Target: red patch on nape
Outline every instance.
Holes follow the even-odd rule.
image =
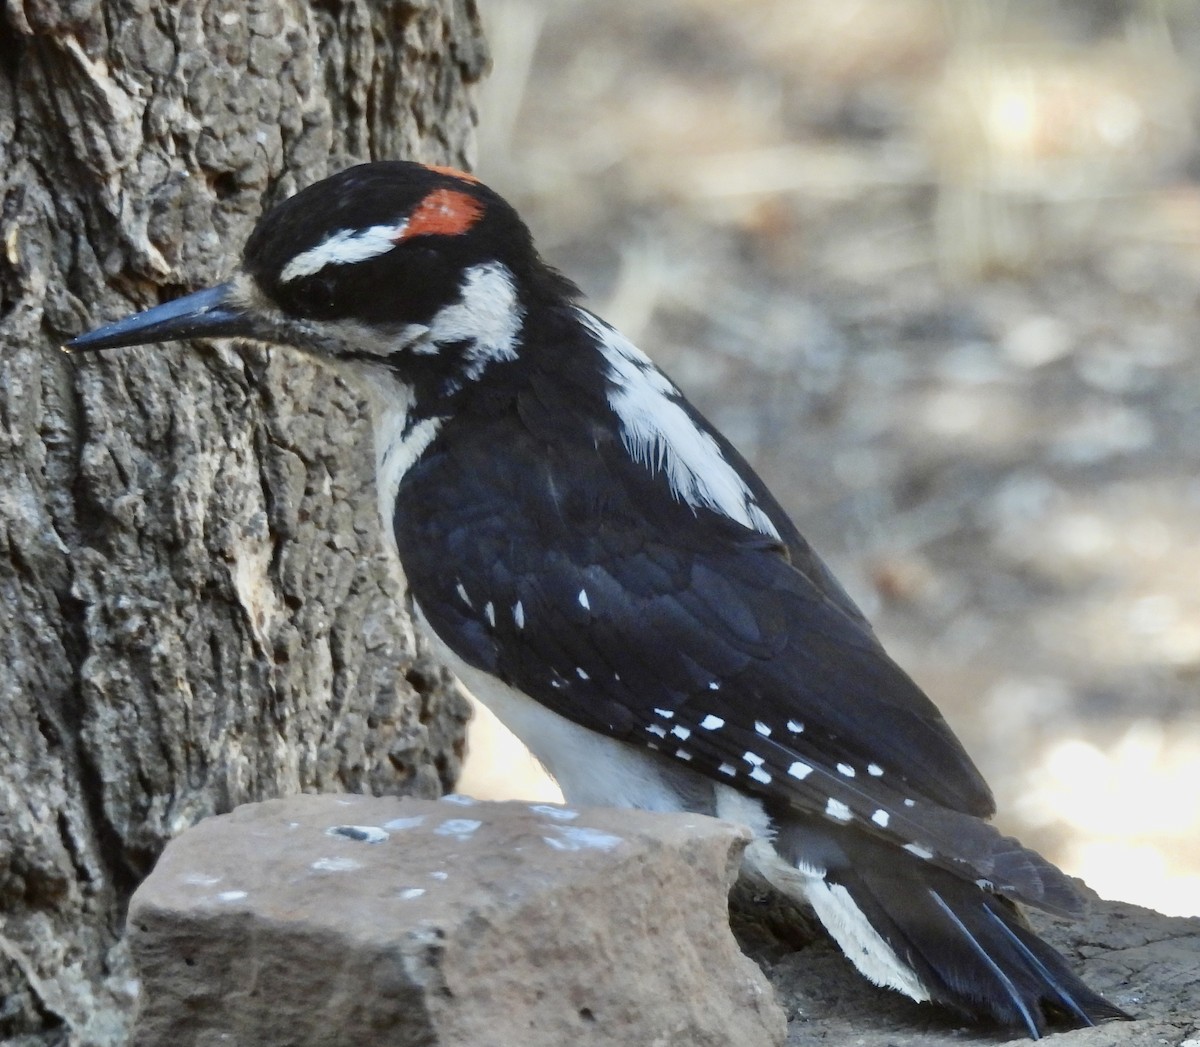
[[[425,196],[413,211],[403,229],[396,238],[397,243],[421,235],[459,235],[470,229],[482,216],[485,210],[483,203],[467,193],[445,188],[432,191]]]
[[[434,165],[424,165],[427,170],[449,177],[474,184],[480,184],[480,180],[472,174],[450,166]]]

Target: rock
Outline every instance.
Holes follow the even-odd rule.
[[[258,1047],[342,1044],[558,1047],[565,1045],[781,1045],[785,1019],[761,970],[740,952],[728,927],[727,896],[748,837],[746,830],[705,817],[511,803],[308,795],[254,804],[202,822],[173,841],[130,904],[130,941],[142,985],[133,1041],[139,1046],[229,1043]]]

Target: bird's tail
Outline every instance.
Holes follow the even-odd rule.
[[[1029,929],[1016,905],[981,885],[868,836],[821,822],[796,821],[781,826],[775,842],[776,853],[798,874],[794,879],[833,937],[865,976],[918,999],[939,1002],[974,1020],[989,1019],[1039,1038],[1049,1023],[1078,1028],[1129,1016],[1085,985],[1068,966],[1066,959]],[[787,891],[777,878],[760,869]]]

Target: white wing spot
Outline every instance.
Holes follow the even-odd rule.
[[[580,679],[585,681],[590,680],[589,674],[581,667],[576,667],[576,672]]]
[[[672,728],[671,733],[681,740],[686,740],[690,737],[691,733],[690,729],[681,725],[677,725]]]
[[[586,610],[590,610],[590,601],[586,589],[580,589],[578,596],[578,601],[581,607]]]
[[[769,784],[772,780],[772,776],[760,767],[756,765],[749,773],[749,777],[758,781],[764,784]]]
[[[654,713],[664,719],[673,719],[675,713],[671,710],[667,709],[654,708]]]
[[[754,726],[757,733],[765,737],[770,737],[772,733],[771,728],[761,721],[756,720]]]
[[[512,608],[512,614],[514,622],[518,630],[524,629],[525,623],[525,616],[522,602],[518,601]]]
[[[800,761],[796,761],[791,764],[788,770],[789,775],[799,780],[805,779],[813,770],[812,766]]]
[[[742,759],[755,766],[760,766],[765,762],[762,757],[750,751],[746,751],[743,755]]]
[[[852,818],[852,813],[849,807],[844,803],[833,798],[829,798],[825,810],[825,814],[832,819],[843,822],[849,822]]]
[[[736,770],[734,766],[727,763],[720,763],[718,770],[722,773],[732,777],[736,775]]]
[[[692,755],[683,749],[677,749],[675,752],[675,757],[686,761],[692,760]]]
[[[787,724],[787,728],[791,733],[796,734],[804,733],[804,725],[801,723],[790,719]]]
[[[906,798],[903,802],[906,807],[915,807],[916,801],[910,798]]]
[[[855,777],[855,771],[853,767],[844,763],[838,763],[837,768],[838,772],[844,776],[851,778]]]
[[[924,860],[930,860],[933,856],[933,852],[926,847],[914,843],[904,844],[903,849],[917,857]]]
[[[699,725],[701,729],[708,730],[715,730],[725,726],[725,720],[713,714],[707,714]]]
[[[882,809],[878,809],[873,813],[871,821],[883,828],[887,827],[890,819],[888,812]]]
[[[721,684],[718,680],[709,681],[708,688],[711,691],[719,691],[721,688]]]
[[[488,601],[485,605],[483,611],[484,615],[490,626],[494,627],[496,622],[494,606],[492,602]]]
[[[646,727],[646,731],[660,738],[665,738],[667,733],[664,728],[656,724],[653,724]]]
[[[473,604],[462,582],[461,581],[456,584],[456,593],[463,602],[468,607],[473,609]]]
[[[867,771],[869,775],[876,777],[881,777],[884,773],[883,769],[878,765],[870,762],[867,767]]]

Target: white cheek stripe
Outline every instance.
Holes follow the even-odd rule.
[[[381,255],[395,248],[402,237],[407,224],[406,218],[398,223],[374,226],[363,229],[345,229],[331,235],[317,245],[292,258],[280,273],[280,281],[285,284],[300,277],[315,274],[328,265],[345,265],[367,260]]]
[[[654,472],[664,472],[674,496],[694,508],[702,506],[722,514],[758,532],[779,539],[779,533],[757,503],[752,492],[723,455],[713,435],[702,430],[679,404],[680,392],[642,351],[613,329],[583,309],[577,313],[596,338],[609,368],[608,377],[613,384],[608,393],[609,404],[620,420],[623,443],[633,458]]]
[[[477,379],[488,364],[497,361],[516,359],[524,314],[518,298],[514,279],[509,269],[500,262],[490,262],[468,268],[463,274],[459,301],[441,309],[432,319],[427,338],[434,343],[468,342],[465,374],[468,379]]]

